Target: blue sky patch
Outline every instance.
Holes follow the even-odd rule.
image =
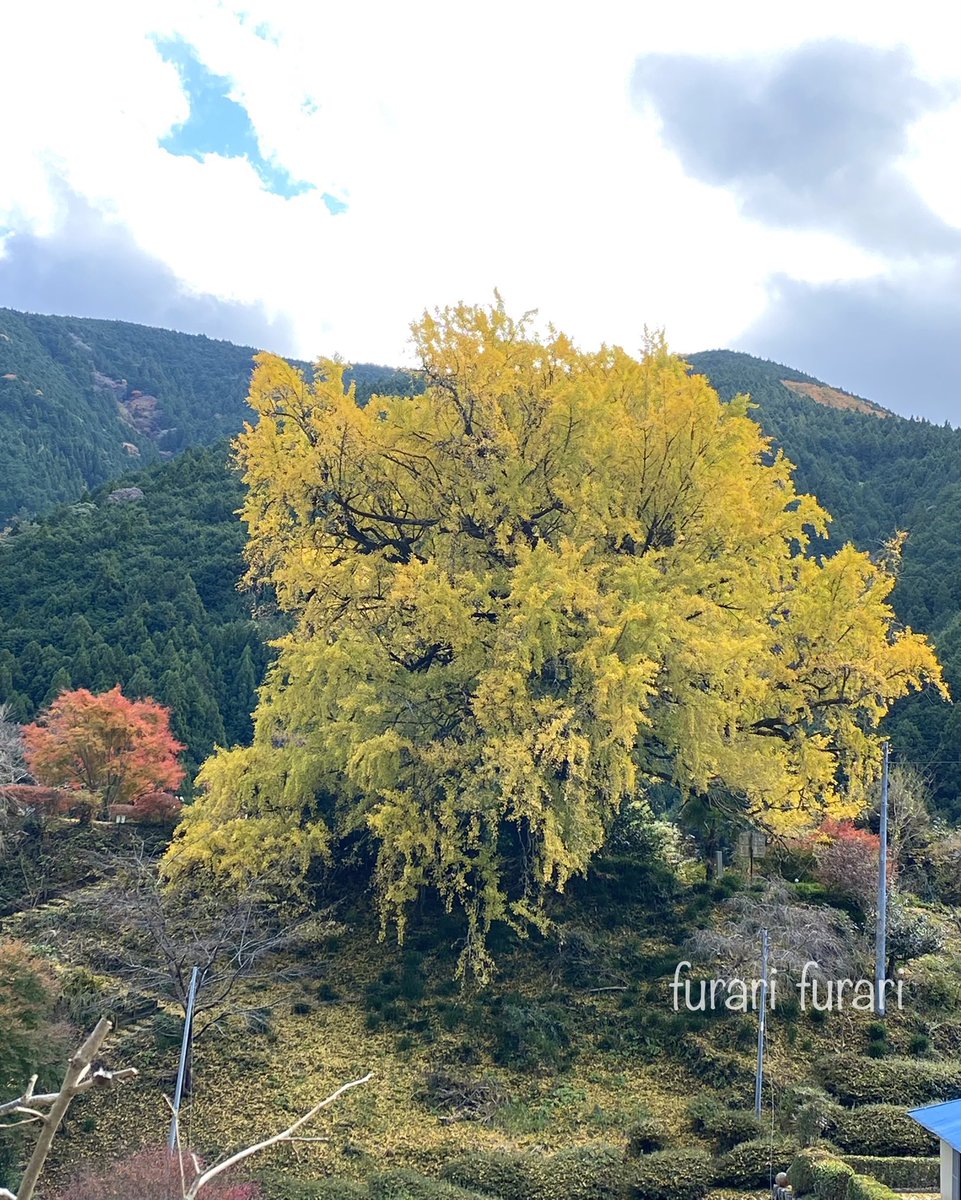
[[[346,202],[329,193],[324,192],[321,197],[331,215],[335,216],[346,211],[349,207]]]
[[[190,111],[187,120],[173,129],[159,144],[168,152],[201,160],[205,154],[214,153],[226,157],[241,157],[249,160],[269,192],[288,198],[313,189],[313,184],[296,180],[284,169],[266,160],[261,153],[254,128],[246,109],[229,95],[231,85],[228,78],[213,74],[199,59],[193,47],[181,39],[154,39],[162,59],[176,67],[189,101]]]
[[[279,39],[272,27],[268,22],[262,22],[254,27],[253,31],[256,37],[275,45],[279,45]]]

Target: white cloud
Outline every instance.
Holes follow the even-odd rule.
[[[74,4],[64,2],[24,5],[7,14],[0,104],[18,117],[0,130],[0,226],[49,232],[57,220],[56,177],[127,226],[141,248],[165,262],[191,288],[250,304],[290,319],[300,355],[339,352],[356,359],[401,360],[408,322],[427,305],[489,298],[496,285],[513,308],[536,307],[587,345],[607,339],[637,348],[644,324],[666,326],[672,344],[686,349],[727,344],[764,311],[769,276],[779,272],[810,283],[867,278],[885,265],[828,234],[775,232],[743,219],[728,193],[687,178],[659,139],[656,123],[633,110],[629,90],[632,61],[649,51],[730,54],[779,50],[808,37],[841,36],[888,45],[905,42],[932,78],[955,72],[945,22],[958,20],[946,6],[814,3],[792,10],[752,0],[737,10],[707,2],[676,7],[643,5],[386,3],[305,6],[300,0],[256,0],[241,7],[191,0]],[[179,76],[159,55],[150,35],[183,37],[213,73],[225,75],[250,115],[264,153],[317,190],[287,200],[267,192],[249,163],[210,154],[201,162],[167,153],[158,141],[188,114]],[[945,216],[953,180],[938,144],[940,125],[922,126],[903,168]],[[349,200],[348,212],[332,218],[320,197],[325,190]]]

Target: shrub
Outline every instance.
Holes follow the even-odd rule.
[[[899,1196],[888,1187],[874,1178],[858,1174],[854,1174],[848,1181],[847,1200],[902,1200]]]
[[[850,821],[840,821],[829,819],[822,823],[814,837],[815,879],[829,891],[849,896],[865,911],[869,911],[877,887],[879,846],[878,836],[857,827]]]
[[[690,852],[681,831],[672,821],[652,816],[646,803],[634,801],[622,806],[614,823],[607,847],[611,852],[631,857],[645,864],[666,869],[676,874],[683,862],[690,857]]]
[[[77,803],[77,795],[68,789],[25,784],[5,785],[4,792],[4,799],[17,809],[22,811],[27,810],[31,811],[41,818],[65,814]]]
[[[897,1191],[913,1192],[920,1191],[939,1191],[940,1163],[938,1157],[877,1157],[845,1154],[844,1161],[860,1175],[866,1175]]]
[[[139,1200],[168,1200],[171,1194],[171,1172],[178,1172],[166,1150],[150,1149],[106,1166],[89,1168],[77,1176],[58,1196],[58,1200],[130,1200],[135,1197]],[[254,1182],[231,1182],[220,1175],[202,1189],[203,1200],[261,1200],[263,1193],[259,1184]],[[190,1159],[185,1157],[184,1161],[188,1183],[191,1182]]]
[[[713,1177],[711,1160],[705,1152],[696,1150],[667,1150],[646,1155],[629,1163],[625,1193],[631,1200],[702,1200],[712,1185]]]
[[[628,1175],[623,1153],[618,1147],[601,1144],[571,1148],[554,1155],[546,1162],[547,1179],[529,1200],[614,1200],[623,1196],[623,1191]]]
[[[949,907],[961,907],[961,830],[954,830],[934,839],[919,856],[915,864],[916,871],[923,875],[929,892]]]
[[[782,1125],[802,1146],[809,1146],[816,1142],[832,1128],[836,1115],[843,1111],[825,1092],[818,1088],[801,1085],[787,1089],[782,1099],[780,1112]]]
[[[888,908],[888,951],[892,959],[903,963],[930,954],[936,954],[941,948],[943,943],[938,929],[923,912],[908,909],[901,897],[895,894],[891,896]]]
[[[368,1180],[366,1195],[372,1200],[484,1200],[481,1194],[467,1190],[446,1181],[428,1177],[411,1170],[398,1169],[377,1174]]]
[[[270,1171],[259,1175],[266,1189],[266,1200],[370,1200],[367,1185],[338,1177],[331,1177],[317,1181],[309,1181],[290,1178],[277,1172]]]
[[[922,1056],[928,1053],[931,1047],[930,1039],[927,1034],[920,1032],[915,1032],[910,1036],[907,1048],[907,1053],[912,1056]]]
[[[743,1142],[758,1138],[762,1132],[760,1124],[751,1111],[726,1107],[710,1095],[702,1095],[690,1103],[688,1110],[695,1130],[711,1139],[719,1151],[724,1152]]]
[[[825,1151],[815,1151],[807,1150],[800,1153],[792,1163],[789,1172],[789,1179],[796,1195],[814,1194],[817,1200],[898,1200],[896,1194],[886,1185],[871,1177],[857,1173],[853,1166]]]
[[[814,1194],[817,1200],[846,1200],[849,1184],[856,1174],[854,1170],[845,1163],[835,1158],[826,1158],[817,1165],[814,1172]]]
[[[794,1159],[788,1169],[789,1182],[796,1196],[810,1194],[814,1191],[815,1170],[821,1160],[830,1156],[825,1151],[817,1150],[802,1150]]]
[[[181,1045],[183,1034],[183,1018],[165,1010],[160,1010],[154,1016],[152,1022],[153,1033],[156,1047],[160,1050],[167,1050]]]
[[[162,825],[175,823],[179,817],[183,807],[182,801],[170,792],[162,791],[150,791],[136,798],[133,803],[134,820],[142,823]]]
[[[561,1006],[553,1003],[544,1004],[517,996],[506,996],[499,1002],[493,1018],[494,1057],[497,1062],[520,1070],[559,1069],[567,1065],[573,1055],[572,1041],[567,1014]]]
[[[637,1157],[641,1155],[665,1149],[671,1141],[670,1136],[661,1123],[654,1118],[644,1117],[632,1124],[627,1131],[628,1141],[626,1154],[630,1157]]]
[[[722,1156],[715,1167],[715,1176],[718,1183],[746,1189],[767,1187],[775,1175],[790,1163],[797,1146],[780,1138],[774,1141],[758,1139],[741,1143]]]
[[[909,1117],[903,1108],[897,1105],[866,1105],[852,1109],[837,1109],[829,1128],[829,1137],[838,1148],[847,1152],[875,1156],[902,1155],[922,1155],[934,1152],[936,1145],[934,1137]]]
[[[19,1095],[30,1076],[36,1072],[43,1082],[52,1083],[62,1069],[62,1058],[67,1048],[68,1029],[54,1021],[60,985],[56,976],[47,964],[33,955],[23,942],[10,940],[0,942],[0,1092],[0,1096]]]
[[[961,1095],[961,1063],[936,1063],[897,1058],[874,1060],[843,1052],[822,1057],[816,1065],[819,1077],[826,1087],[841,1103],[849,1106],[890,1102],[905,1105],[948,1099]]]
[[[940,1014],[957,1008],[961,1002],[961,986],[957,964],[947,955],[926,955],[911,964],[908,987],[913,1003],[919,1009]]]
[[[466,1190],[474,1190],[498,1197],[498,1200],[532,1200],[539,1195],[539,1190],[547,1181],[546,1160],[529,1155],[503,1151],[478,1151],[460,1156],[446,1163],[441,1172],[442,1178]]]

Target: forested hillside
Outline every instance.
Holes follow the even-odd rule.
[[[818,547],[828,554],[847,539],[874,554],[899,530],[907,533],[899,576],[892,600],[900,621],[933,637],[954,698],[961,694],[961,546],[957,533],[961,519],[961,430],[924,421],[868,415],[826,407],[791,391],[781,381],[820,382],[791,368],[730,351],[712,351],[686,356],[694,369],[707,375],[724,400],[747,392],[758,407],[754,415],[795,465],[799,490],[814,493],[833,518],[830,540]],[[958,787],[961,770],[961,716],[956,705],[947,705],[927,693],[900,701],[886,723],[900,754],[930,774],[937,797],[946,810],[961,816]]]
[[[789,390],[781,381],[819,382],[795,370],[728,350],[689,355],[686,361],[709,378],[724,401],[746,392],[758,407],[754,416],[794,463],[799,490],[815,494],[833,518],[830,539],[824,550],[849,540],[872,552],[878,552],[897,529],[909,533],[896,597],[900,618],[914,627],[939,634],[961,607],[961,546],[956,533],[961,510],[961,431],[923,421],[896,417],[886,419],[827,407]]]
[[[129,697],[155,697],[171,708],[175,735],[188,746],[187,763],[190,775],[216,743],[243,741],[250,735],[250,714],[269,653],[263,643],[273,628],[268,617],[254,624],[250,597],[238,592],[244,531],[235,514],[243,496],[239,477],[227,467],[227,446],[190,450],[170,463],[154,465],[123,482],[143,490],[142,499],[110,502],[108,486],[96,490],[84,501],[62,508],[0,541],[0,693],[18,717],[27,718],[64,688],[84,687],[103,692],[119,681]]]
[[[33,514],[78,496],[130,468],[131,459],[143,463],[170,456],[195,444],[209,444],[239,431],[247,414],[246,399],[254,350],[222,341],[123,322],[30,314],[0,308],[0,523],[15,513]],[[387,385],[402,392],[412,386],[409,375],[362,363],[353,368],[360,400]]]

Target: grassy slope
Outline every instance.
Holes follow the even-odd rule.
[[[603,863],[593,881],[582,882],[555,906],[560,929],[589,947],[584,961],[564,957],[559,939],[502,940],[500,978],[487,992],[462,992],[452,981],[455,926],[433,914],[413,928],[405,949],[378,940],[375,920],[363,901],[317,929],[313,940],[275,965],[300,977],[250,986],[238,1001],[270,1011],[264,1030],[253,1034],[244,1017],[230,1017],[223,1035],[206,1035],[195,1056],[195,1094],[183,1121],[192,1146],[213,1155],[280,1128],[337,1085],[372,1070],[374,1082],[341,1101],[319,1129],[330,1141],[276,1152],[259,1163],[293,1177],[314,1178],[333,1173],[359,1178],[388,1165],[413,1166],[431,1175],[453,1154],[480,1147],[551,1151],[596,1141],[624,1145],[629,1126],[645,1113],[660,1117],[682,1146],[700,1145],[686,1115],[688,1101],[720,1081],[679,1052],[697,1042],[735,1067],[739,1080],[720,1091],[730,1103],[749,1108],[755,1023],[740,1017],[707,1020],[673,1015],[667,982],[689,929],[709,921],[721,891],[698,884],[665,897],[660,877]],[[178,1048],[170,1041],[160,1049],[150,1019],[111,1037],[109,1063],[137,1064],[142,1077],[122,1093],[89,1097],[57,1148],[53,1177],[61,1176],[68,1158],[90,1155],[108,1158],[134,1145],[162,1143],[170,1116],[161,1095],[171,1093]],[[768,1069],[779,1085],[801,1082],[818,1054],[845,1048],[865,1052],[868,1016],[845,1014],[822,1026],[805,1017],[771,1019]],[[81,932],[97,902],[95,885],[72,895],[68,905],[25,913],[6,922],[6,932],[22,936],[62,963],[98,962],[97,944]],[[425,1077],[439,1066],[462,1078],[495,1080],[504,1094],[489,1123],[449,1121],[422,1098]],[[558,1030],[530,1050],[510,1037],[509,1004],[548,1014]],[[919,1015],[912,1011],[889,1020],[891,1046],[902,1054]],[[947,959],[961,965],[961,931],[943,915]],[[106,993],[122,985],[103,977]]]

